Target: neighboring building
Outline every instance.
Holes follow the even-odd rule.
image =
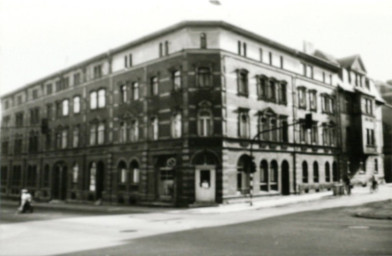
[[[384,147],[383,151],[384,155],[384,166],[385,178],[386,182],[392,182],[392,80],[386,83],[377,81],[376,85],[381,95],[386,103],[382,108],[382,112],[383,132]]]
[[[197,203],[222,203],[242,197],[251,189],[254,196],[316,192],[330,189],[334,182],[340,182],[348,167],[356,176],[367,177],[374,173],[383,178],[381,107],[382,102],[375,93],[373,82],[366,77],[366,71],[359,56],[337,60],[319,51],[301,52],[224,22],[207,21],[194,21],[181,23],[127,44],[41,79],[2,97],[2,120],[1,196],[17,197],[21,188],[26,187],[42,200],[101,200],[117,203],[165,203],[177,205],[187,205]],[[250,153],[252,140],[258,132],[264,130],[252,148],[257,171],[252,175],[248,173],[252,165]],[[313,127],[307,130],[301,122],[307,113],[313,113]]]

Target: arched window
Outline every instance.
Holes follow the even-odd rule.
[[[139,165],[136,161],[132,161],[130,165],[131,169],[132,177],[132,183],[134,184],[138,184],[140,180],[140,174]]]
[[[260,164],[260,190],[263,191],[268,191],[268,175],[269,177],[268,162],[266,160],[262,160]]]
[[[119,179],[119,183],[121,184],[125,184],[127,180],[127,172],[126,163],[122,161],[121,161],[118,166]]]
[[[239,127],[239,134],[240,138],[249,138],[250,134],[250,128],[249,117],[247,112],[242,112],[240,113],[239,122],[240,120]]]
[[[270,185],[272,190],[278,190],[278,165],[276,161],[274,159],[271,163],[271,170],[270,181]]]
[[[72,181],[74,184],[78,183],[79,171],[79,167],[77,163],[76,162],[73,166],[72,173]]]
[[[105,125],[104,123],[100,123],[98,126],[98,143],[99,145],[104,144],[105,130]]]
[[[73,99],[73,113],[78,114],[76,113],[80,113],[80,98],[79,96],[75,96]]]
[[[249,171],[251,160],[249,156],[247,155],[242,155],[239,159],[237,165],[237,191],[243,193],[249,188]]]
[[[319,163],[315,162],[313,164],[313,179],[314,183],[319,183],[319,175],[318,164]]]
[[[207,38],[205,33],[201,33],[200,36],[200,45],[201,49],[206,49],[207,47]]]
[[[333,162],[332,167],[333,176],[333,180],[334,182],[338,182],[340,179],[340,177],[338,167],[336,162]]]
[[[325,170],[326,182],[331,182],[331,178],[330,167],[329,162],[326,162],[325,165]]]
[[[308,166],[306,161],[303,161],[302,166],[302,179],[303,183],[308,183],[309,179],[308,181]]]
[[[104,89],[100,89],[98,92],[98,108],[102,108],[105,107],[106,103],[106,90]]]
[[[64,116],[68,116],[69,112],[69,101],[70,100],[66,99],[62,101],[62,115]]]
[[[92,91],[91,93],[90,91],[90,109],[96,109],[97,107],[97,93],[96,91]]]
[[[121,122],[120,124],[119,137],[119,142],[122,143],[126,142],[127,138],[127,124],[125,122]]]
[[[131,122],[131,126],[130,137],[132,142],[133,142],[137,141],[139,136],[138,133],[139,135],[139,130],[138,121],[136,120],[132,120]]]
[[[172,137],[175,138],[180,138],[182,134],[182,130],[181,128],[182,124],[182,120],[181,113],[177,112],[179,113],[175,113],[172,117],[171,128]]]
[[[200,110],[198,114],[198,132],[199,136],[206,137],[212,135],[213,127],[212,115],[210,111],[208,110],[202,109],[204,110]]]

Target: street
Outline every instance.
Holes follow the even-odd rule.
[[[46,209],[37,209],[33,214],[17,215],[13,207],[3,205],[1,209],[0,236],[0,255],[59,255],[63,254],[74,255],[392,255],[392,245],[390,239],[392,232],[392,221],[358,218],[352,215],[365,209],[363,204],[387,200],[391,199],[392,185],[381,186],[379,192],[371,194],[367,189],[354,188],[353,195],[336,197],[327,194],[312,201],[306,201],[315,196],[314,194],[266,199],[254,203],[253,208],[246,204],[240,204],[217,207],[186,209],[157,209],[129,207],[125,213],[121,207],[97,207],[101,212],[93,211]],[[283,201],[287,204],[271,206],[271,202]]]

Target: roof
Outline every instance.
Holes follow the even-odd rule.
[[[366,72],[366,69],[360,56],[361,55],[356,54],[356,55],[346,57],[342,58],[341,58],[337,60],[342,68],[353,68],[356,61],[358,61],[360,66],[362,70]]]
[[[316,49],[314,53],[312,54],[315,56],[330,62],[335,64],[336,65],[340,65],[336,58],[331,55],[324,52],[320,50]]]
[[[61,74],[72,70],[81,66],[89,64],[95,61],[120,52],[128,48],[133,47],[175,31],[187,27],[220,27],[234,32],[280,50],[308,61],[330,69],[339,70],[339,65],[337,62],[304,53],[293,48],[291,48],[277,42],[244,29],[233,25],[223,21],[183,21],[140,38],[133,41],[92,57],[76,64],[63,69],[37,80],[27,84],[23,87],[8,93],[0,97],[3,98],[11,95],[19,91],[21,91],[32,85],[36,85]]]

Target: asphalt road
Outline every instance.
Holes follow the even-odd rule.
[[[219,227],[197,229],[189,231],[179,232],[125,241],[123,245],[101,249],[72,253],[63,255],[104,255],[108,256],[121,255],[135,256],[140,255],[168,255],[172,256],[179,255],[231,255],[235,256],[244,255],[351,255],[392,255],[392,220],[378,220],[353,217],[354,213],[358,211],[361,207],[350,207],[298,213],[238,224]]]

